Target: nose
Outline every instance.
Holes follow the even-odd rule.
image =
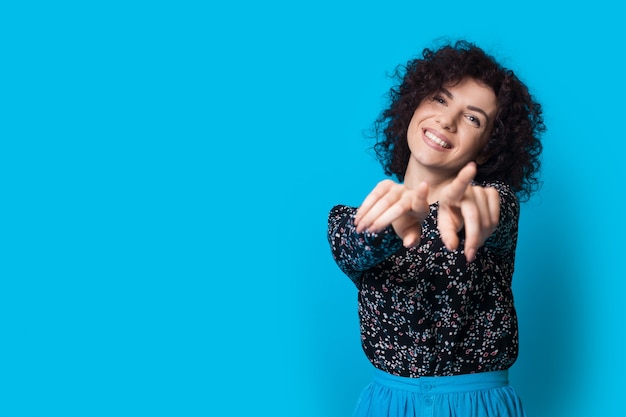
[[[442,112],[438,114],[437,119],[437,121],[442,128],[448,131],[452,132],[456,131],[456,126],[454,118],[449,112],[442,111]]]

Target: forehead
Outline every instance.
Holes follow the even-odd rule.
[[[472,106],[479,107],[487,113],[494,113],[497,107],[497,99],[494,90],[490,87],[472,78],[465,78],[455,83],[444,84],[441,90],[454,100],[458,100],[468,106]]]

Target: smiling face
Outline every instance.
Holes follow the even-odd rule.
[[[417,176],[416,181],[444,182],[453,178],[464,165],[473,160],[480,162],[482,150],[487,143],[491,133],[497,109],[496,95],[492,89],[470,78],[466,78],[454,85],[449,85],[425,98],[415,111],[410,122],[407,133],[408,144],[411,154],[405,177],[405,182]]]

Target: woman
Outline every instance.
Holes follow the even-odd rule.
[[[406,64],[400,85],[390,91],[390,107],[383,111],[374,126],[379,140],[374,147],[387,175],[396,176],[397,182],[387,179],[377,185],[358,208],[336,205],[329,214],[329,240],[335,261],[359,289],[358,304],[363,349],[375,369],[374,381],[363,391],[354,416],[525,416],[519,397],[508,383],[508,370],[518,356],[518,327],[511,289],[519,214],[519,198],[529,198],[536,186],[541,148],[539,137],[545,130],[541,108],[518,78],[475,45],[462,41],[435,50],[425,49],[421,57]]]

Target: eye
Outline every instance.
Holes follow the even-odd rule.
[[[439,95],[435,95],[432,99],[432,101],[436,102],[440,104],[446,104],[446,101],[443,97]]]
[[[476,117],[472,115],[467,115],[466,118],[468,121],[478,127],[482,126],[480,120]]]

